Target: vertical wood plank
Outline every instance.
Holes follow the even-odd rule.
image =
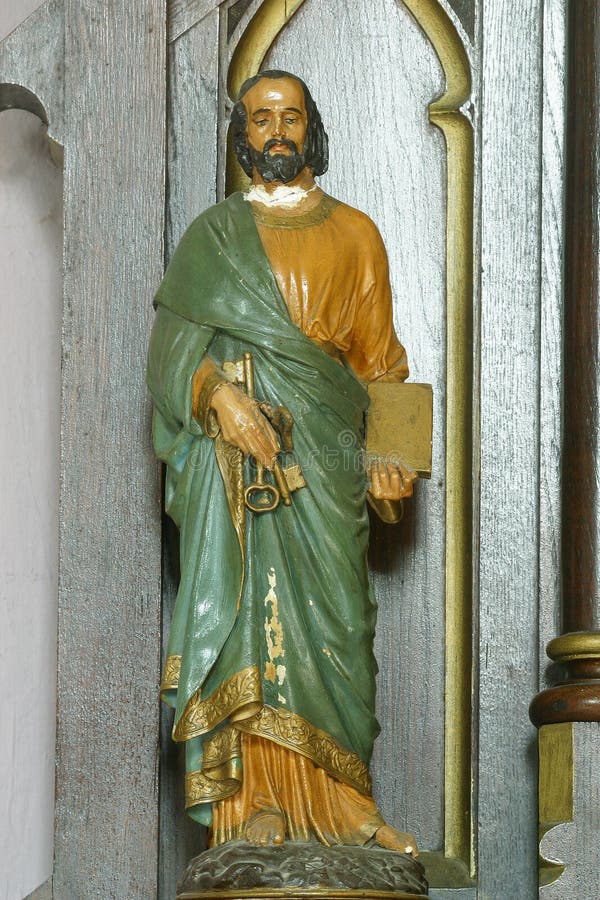
[[[480,543],[480,640],[479,893],[481,900],[533,899],[537,892],[535,733],[528,721],[528,705],[537,685],[539,470],[538,450],[539,428],[540,254],[541,105],[542,87],[542,3],[538,0],[508,0],[501,4],[482,4],[482,57],[481,218],[481,466]]]
[[[185,230],[197,215],[216,201],[218,94],[219,11],[215,8],[195,27],[169,46],[169,77],[167,162],[168,180],[167,259],[175,248]]]
[[[543,159],[541,191],[542,217],[540,384],[540,475],[539,638],[540,684],[545,687],[545,673],[549,665],[545,650],[546,644],[560,632],[561,494],[563,345],[562,347],[564,219],[566,64],[566,0],[546,0],[544,7],[543,46]]]
[[[144,382],[146,348],[152,311],[150,303],[163,269],[165,88],[165,0],[65,0],[66,24],[65,242],[61,531],[59,602],[59,693],[55,896],[63,898],[91,897],[148,898],[156,896],[158,829],[157,759],[160,601],[160,509],[158,471],[150,445],[149,401]]]
[[[568,4],[567,143],[564,342],[565,347],[562,520],[565,539],[562,543],[562,600],[561,633],[600,631],[600,350],[600,114],[600,5],[594,0],[571,0]],[[569,670],[568,681],[576,677]]]
[[[217,7],[168,47],[169,87],[167,129],[167,173],[168,193],[166,235],[167,261],[184,231],[198,214],[216,201],[218,101],[218,84],[219,12]],[[161,705],[161,769],[160,836],[158,891],[158,900],[170,900],[174,896],[176,883],[190,858],[203,849],[205,830],[188,818],[184,808],[184,761],[183,748],[173,743],[171,736],[173,712]],[[165,516],[163,534],[163,644],[165,649],[179,580],[178,565],[179,544],[176,526]]]

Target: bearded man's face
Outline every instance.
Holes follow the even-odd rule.
[[[302,86],[294,78],[284,77],[275,79],[265,78],[256,83],[243,97],[247,118],[247,137],[249,153],[253,166],[266,183],[277,181],[288,183],[294,180],[305,167],[303,150],[307,126],[307,116]]]

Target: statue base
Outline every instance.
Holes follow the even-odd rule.
[[[189,864],[178,887],[176,900],[241,900],[245,898],[300,900],[308,897],[323,900],[340,900],[355,897],[365,900],[422,900],[427,898],[428,887],[422,865],[411,856],[383,849],[376,846],[362,847],[337,845],[330,847],[314,842],[308,843],[289,842],[280,847],[251,846],[245,841],[234,841],[211,849],[194,858]]]

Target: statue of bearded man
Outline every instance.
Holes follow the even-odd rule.
[[[417,854],[414,837],[386,825],[372,798],[369,764],[376,735],[374,633],[376,609],[367,573],[368,499],[387,521],[397,520],[402,498],[411,494],[415,475],[402,466],[379,461],[364,471],[364,419],[368,403],[367,384],[376,380],[403,381],[408,375],[406,355],[394,332],[387,255],[377,228],[366,215],[325,194],[314,180],[327,169],[327,137],[313,99],[301,79],[281,71],[266,71],[244,83],[232,115],[234,147],[252,185],[247,194],[236,193],[196,218],[181,240],[156,296],[156,317],[151,339],[148,378],[155,405],[153,429],[156,453],[166,464],[166,509],[181,530],[181,575],[161,693],[175,709],[174,740],[186,742],[186,805],[191,817],[209,826],[213,845],[244,838],[253,844],[282,844],[285,840],[361,845],[371,841],[383,847]],[[280,439],[259,400],[286,407],[294,418],[294,453],[307,485],[293,494],[293,502],[268,512],[244,512],[238,461],[250,476],[256,463],[271,471],[281,454]],[[227,376],[227,364],[253,354],[256,400]]]

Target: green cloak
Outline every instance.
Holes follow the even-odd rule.
[[[374,713],[376,665],[372,650],[376,610],[367,575],[368,522],[365,503],[366,483],[363,463],[364,417],[369,395],[353,373],[330,357],[292,323],[258,235],[250,205],[237,193],[195,219],[179,244],[156,296],[157,311],[149,351],[148,382],[155,404],[153,428],[156,453],[166,464],[166,509],[181,530],[181,579],[171,629],[161,696],[175,708],[174,739],[187,742],[186,806],[197,821],[210,822],[210,803],[236,792],[241,780],[240,731],[261,735],[307,756],[337,778],[370,794],[368,766],[378,726]],[[244,547],[237,538],[213,444],[191,415],[193,376],[207,350],[218,364],[253,353],[257,398],[288,407],[294,418],[295,455],[308,485],[293,494],[292,506],[261,514],[247,513]]]

